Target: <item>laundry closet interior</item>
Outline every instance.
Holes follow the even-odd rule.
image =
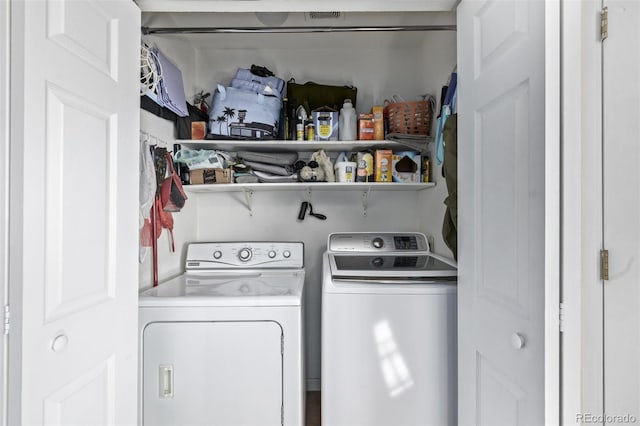
[[[409,1],[293,2],[257,1],[163,2],[146,0],[137,2],[142,10],[142,26],[150,28],[176,28],[165,33],[143,35],[142,41],[157,47],[178,66],[182,73],[187,101],[200,91],[213,93],[217,84],[226,84],[239,68],[248,68],[253,64],[264,66],[286,81],[292,78],[300,84],[309,81],[334,85],[354,85],[357,89],[357,112],[370,113],[373,105],[381,105],[395,94],[409,100],[420,100],[423,94],[434,95],[439,105],[441,89],[456,67],[455,1]],[[184,208],[174,216],[175,253],[171,252],[167,232],[163,232],[158,242],[158,274],[161,281],[182,272],[186,243],[214,241],[300,241],[304,243],[304,265],[306,272],[304,303],[306,390],[320,390],[321,255],[326,249],[328,235],[333,232],[382,231],[421,232],[427,235],[433,252],[448,257],[453,257],[441,237],[447,191],[441,168],[434,160],[435,145],[431,137],[423,152],[431,157],[431,184],[418,185],[370,184],[326,185],[318,184],[250,185],[223,184],[207,189],[184,185],[188,198]],[[191,148],[228,149],[215,140],[195,141],[175,140],[173,124],[141,109],[141,133],[155,143],[166,144],[170,150],[176,142]],[[153,285],[151,259],[148,255],[138,270],[140,289]],[[327,216],[326,221],[309,217],[297,221],[299,207],[302,201],[312,201],[314,210]],[[337,143],[325,149],[333,159],[342,151],[364,150],[368,146]],[[404,151],[413,149],[391,141],[370,141],[370,147]],[[195,34],[179,30],[193,27],[239,30]],[[295,150],[307,155],[316,150],[312,141]],[[246,29],[263,27],[276,28],[270,32],[253,32]],[[268,20],[273,17],[286,20],[273,27]],[[398,27],[394,30],[364,31],[375,27]],[[351,27],[350,31],[330,31],[331,27]],[[257,148],[265,141],[255,141],[246,149]],[[312,26],[323,30],[308,31]]]

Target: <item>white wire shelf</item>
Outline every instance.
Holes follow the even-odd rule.
[[[176,140],[176,143],[183,145],[191,149],[202,149],[232,151],[230,152],[241,151],[256,150],[274,152],[312,152],[321,149],[331,152],[345,151],[347,152],[362,151],[370,149],[413,150],[423,151],[427,149],[427,144],[433,139],[425,137],[423,141],[409,140],[406,142],[387,140],[365,140],[343,141],[303,141],[281,140],[234,140],[230,139],[212,140]]]
[[[206,193],[258,191],[307,191],[311,190],[341,191],[355,190],[362,191],[421,191],[435,186],[435,183],[340,183],[315,182],[293,182],[289,183],[241,183],[188,185],[184,185],[185,191],[191,193]]]

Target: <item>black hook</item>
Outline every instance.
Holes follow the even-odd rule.
[[[325,220],[327,219],[326,215],[317,213],[314,213],[313,210],[311,203],[309,203],[309,215],[318,218],[316,219]]]

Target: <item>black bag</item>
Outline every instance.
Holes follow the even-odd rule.
[[[356,107],[357,89],[353,86],[336,86],[320,84],[313,82],[308,82],[304,84],[297,84],[293,78],[287,82],[287,95],[289,103],[295,106],[303,105],[308,112],[326,106],[338,111],[343,105],[345,99],[351,99],[354,108]]]

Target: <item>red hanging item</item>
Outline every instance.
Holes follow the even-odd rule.
[[[175,171],[173,161],[170,153],[166,152],[167,163],[169,170],[169,176],[164,179],[161,186],[161,195],[162,209],[166,212],[178,212],[185,204],[187,198],[188,198],[182,186],[181,180]]]
[[[152,247],[153,257],[153,285],[157,287],[158,281],[158,263],[157,240],[165,228],[169,232],[170,250],[175,253],[175,245],[173,232],[174,222],[173,217],[171,212],[178,212],[185,204],[187,196],[183,188],[179,177],[175,171],[171,154],[165,151],[166,163],[162,164],[157,158],[155,162],[157,174],[157,178],[163,174],[168,165],[169,174],[159,185],[151,211],[150,218],[145,220],[141,232],[140,238],[143,246]],[[157,151],[165,150],[162,148]]]

